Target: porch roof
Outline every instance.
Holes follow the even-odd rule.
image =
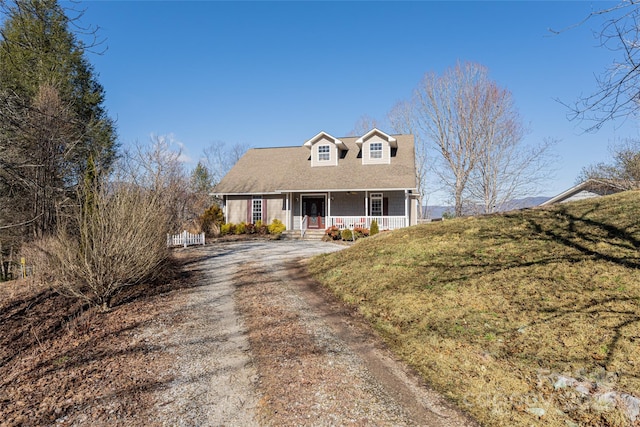
[[[414,140],[412,135],[393,135],[397,142],[397,149],[389,164],[362,164],[360,148],[356,143],[357,137],[340,138],[347,148],[340,157],[336,166],[311,167],[310,153],[306,146],[251,149],[244,155],[214,189],[215,194],[262,194],[295,191],[336,191],[393,190],[416,189],[416,183],[414,149]]]

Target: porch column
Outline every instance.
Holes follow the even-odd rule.
[[[223,195],[223,202],[224,214],[224,218],[225,222],[229,222],[228,211],[228,202],[226,194],[224,197]]]
[[[286,219],[287,222],[286,227],[287,231],[292,229],[291,222],[291,202],[290,204],[291,193],[286,193],[285,198],[285,206],[287,218]]]
[[[409,226],[410,224],[409,220],[410,212],[410,204],[409,206],[410,200],[408,190],[404,189],[405,197],[405,227]]]
[[[365,191],[365,196],[364,200],[365,206],[365,217],[368,217],[369,215],[368,209],[369,205],[368,200],[368,191]]]

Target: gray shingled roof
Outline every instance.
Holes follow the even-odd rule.
[[[311,151],[305,146],[250,149],[236,164],[214,189],[215,194],[262,194],[295,191],[326,191],[416,189],[414,150],[414,139],[412,135],[392,135],[397,139],[398,149],[390,164],[372,165],[362,165],[359,149],[355,142],[357,137],[340,138],[348,148],[344,157],[339,159],[337,166],[311,167]]]

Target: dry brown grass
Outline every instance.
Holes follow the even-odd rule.
[[[528,210],[477,218],[459,219],[409,228],[367,239],[342,252],[318,257],[309,265],[314,275],[344,300],[354,305],[376,326],[396,350],[432,384],[485,425],[529,425],[542,422],[549,426],[586,425],[624,426],[633,424],[623,402],[624,393],[640,398],[640,234],[640,192],[627,193],[545,209]],[[562,386],[561,375],[579,382],[571,386]]]
[[[162,426],[157,417],[156,392],[170,386],[174,378],[175,355],[165,349],[154,339],[149,339],[149,332],[180,323],[184,315],[176,304],[176,299],[185,293],[181,290],[197,286],[198,273],[188,271],[189,265],[197,259],[193,252],[174,251],[178,258],[173,260],[173,276],[166,281],[129,287],[123,290],[113,308],[108,313],[90,307],[82,300],[63,296],[46,286],[32,281],[28,278],[5,282],[0,287],[0,426],[69,426],[73,425],[110,426]]]

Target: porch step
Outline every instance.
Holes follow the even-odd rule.
[[[309,229],[305,231],[304,240],[321,240],[322,238],[325,234],[325,230],[309,230]]]
[[[321,240],[325,233],[325,230],[307,230],[305,233],[304,240]],[[282,233],[282,238],[287,239],[301,240],[301,234],[300,230],[287,230]]]

